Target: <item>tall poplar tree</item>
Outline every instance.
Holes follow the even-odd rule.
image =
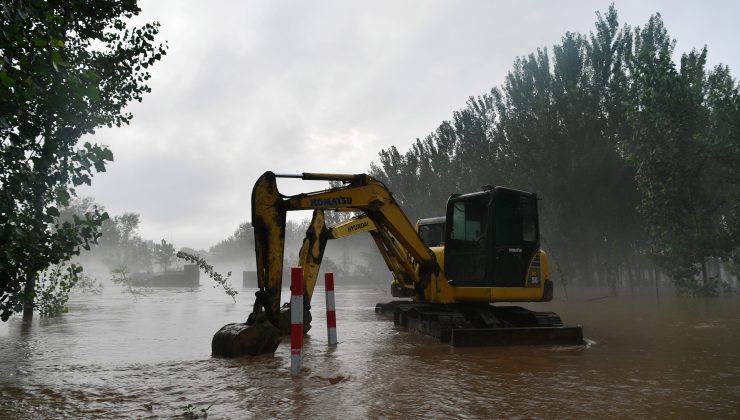
[[[65,262],[99,236],[100,225],[108,215],[95,211],[68,222],[56,222],[60,207],[68,205],[76,187],[90,182],[95,173],[103,171],[114,156],[106,146],[88,143],[78,145],[80,138],[100,127],[128,124],[133,115],[122,111],[131,100],[141,101],[143,94],[150,90],[146,83],[150,77],[147,68],[162,58],[166,47],[153,43],[159,27],[155,22],[132,28],[127,21],[141,11],[134,0],[11,0],[3,2],[0,9],[0,317],[5,320],[25,304],[25,312],[30,314],[39,294],[35,292],[36,275],[50,266]],[[59,283],[64,290],[74,282],[82,268],[71,266],[66,280]]]

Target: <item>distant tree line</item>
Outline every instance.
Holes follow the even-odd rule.
[[[720,293],[729,286],[727,280],[738,273],[740,234],[740,88],[725,65],[707,68],[707,47],[683,54],[677,64],[673,59],[675,42],[669,35],[658,13],[642,27],[620,26],[613,4],[605,14],[597,13],[596,29],[588,34],[566,33],[550,54],[546,48],[516,60],[503,85],[470,100],[447,121],[404,153],[394,147],[380,152],[379,163],[371,165],[371,173],[386,183],[411,219],[442,215],[449,193],[477,191],[485,184],[506,185],[537,192],[541,198],[540,218],[543,247],[551,254],[553,270],[561,282],[607,285],[615,290],[619,284],[637,285],[656,282],[661,273],[671,278],[681,293],[708,295]]]
[[[339,241],[332,241],[328,244],[322,262],[322,269],[327,272],[343,275],[356,272],[370,276],[375,276],[379,273],[386,273],[387,269],[376,250],[367,248],[367,243],[356,237],[343,238]],[[232,266],[237,265],[247,270],[254,270],[256,266],[255,253],[254,232],[250,222],[245,222],[240,224],[233,234],[210,248],[208,252],[195,253],[215,265],[226,266]],[[305,219],[299,222],[287,220],[285,228],[284,270],[299,263],[299,252],[311,220]],[[331,226],[347,217],[346,214],[326,211],[327,225]],[[350,255],[358,257],[350,259]]]
[[[210,248],[209,253],[214,263],[219,263],[244,260],[247,260],[249,255],[254,255],[254,242],[253,229],[250,222],[245,222],[240,224],[233,234]]]
[[[245,222],[240,224],[233,234],[210,248],[206,256],[210,260],[217,264],[226,264],[237,262],[254,267],[255,254],[254,231],[250,222]],[[295,251],[293,260],[290,260],[290,264],[296,264],[298,251],[300,248],[310,221],[307,219],[300,222],[291,221],[287,221],[285,229],[286,253],[287,258],[290,252]]]
[[[142,238],[138,230],[140,222],[140,215],[132,212],[126,212],[121,215],[110,217],[103,221],[100,228],[100,235],[96,244],[92,245],[89,251],[82,253],[80,257],[86,261],[98,260],[110,271],[124,269],[130,273],[152,273],[158,271],[165,271],[176,264],[176,252],[175,245],[162,238],[159,242]],[[90,197],[85,197],[72,200],[69,206],[62,209],[59,218],[59,224],[88,213],[94,209],[105,210]],[[197,253],[198,251],[186,249],[190,252]]]

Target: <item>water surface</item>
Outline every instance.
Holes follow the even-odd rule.
[[[244,321],[252,304],[253,290],[242,290],[235,303],[221,291],[205,286],[196,291],[157,289],[135,301],[110,285],[101,296],[73,296],[67,315],[25,323],[18,317],[0,325],[0,419],[61,418],[158,418],[179,416],[188,403],[199,409],[210,406],[209,418],[255,418],[259,417],[308,418],[625,418],[740,418],[740,301],[736,298],[701,299],[613,297],[589,300],[589,294],[527,307],[558,312],[566,324],[582,324],[591,346],[557,347],[456,348],[407,331],[374,314],[374,304],[392,299],[384,290],[345,285],[337,278],[336,300],[339,346],[327,347],[323,290],[317,289],[313,305],[314,326],[305,341],[304,371],[298,379],[290,376],[289,340],[285,339],[274,355],[221,360],[210,356],[211,335],[226,323]]]

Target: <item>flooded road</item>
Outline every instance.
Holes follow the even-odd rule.
[[[296,379],[290,376],[289,340],[285,338],[275,355],[218,360],[210,357],[211,336],[225,323],[244,321],[253,301],[253,290],[242,290],[234,303],[227,295],[206,285],[195,291],[155,289],[137,301],[110,285],[101,296],[72,296],[69,314],[25,324],[18,317],[0,325],[0,419],[63,418],[177,418],[189,403],[198,411],[209,406],[209,419],[266,417],[301,418],[608,418],[740,418],[740,299],[612,298],[589,300],[585,297],[526,306],[533,309],[558,311],[566,325],[582,323],[590,347],[563,347],[454,348],[400,328],[374,314],[375,302],[392,300],[385,291],[344,285],[337,279],[336,299],[339,346],[327,347],[323,291],[317,288],[313,304],[314,325],[305,341],[304,373]]]

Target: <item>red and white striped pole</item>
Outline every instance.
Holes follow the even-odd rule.
[[[303,332],[303,272],[301,267],[292,267],[291,272],[291,299],[290,303],[291,321],[291,375],[296,376],[299,374],[302,366]]]
[[[328,343],[331,346],[337,344],[336,323],[335,301],[333,273],[325,273],[325,285],[326,301],[327,321]]]

